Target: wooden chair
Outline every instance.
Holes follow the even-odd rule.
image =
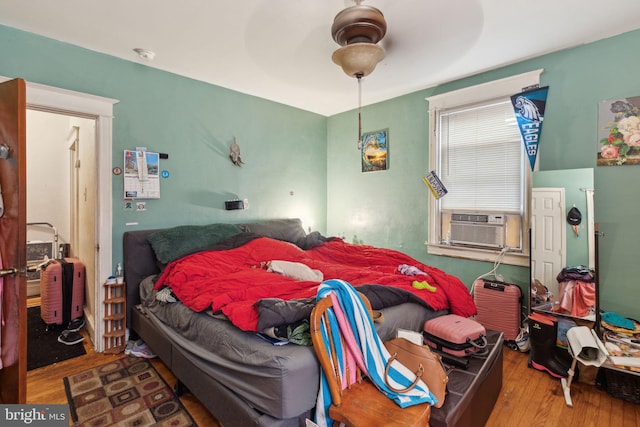
[[[357,369],[356,382],[349,384],[343,389],[340,377],[334,369],[331,361],[337,363],[335,349],[326,347],[320,328],[321,321],[323,317],[327,323],[327,309],[333,305],[330,297],[325,297],[319,301],[313,310],[310,319],[310,331],[315,352],[327,379],[332,400],[327,416],[334,420],[334,426],[343,423],[350,427],[403,426],[401,427],[420,426],[429,426],[431,406],[427,403],[402,408],[379,391],[374,384],[370,382],[368,378],[364,378],[360,369]],[[362,296],[371,317],[371,307],[367,298]],[[340,340],[344,342],[341,336]]]

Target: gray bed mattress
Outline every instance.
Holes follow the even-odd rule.
[[[312,347],[290,344],[277,346],[263,340],[253,333],[242,331],[226,320],[213,317],[206,313],[196,313],[180,303],[160,303],[155,299],[152,278],[148,277],[140,284],[140,296],[143,306],[153,323],[196,360],[206,373],[233,391],[258,411],[280,419],[296,417],[315,406],[319,379],[319,366]],[[384,323],[375,323],[382,340],[393,338],[398,328],[420,331],[426,319],[433,317],[437,313],[417,304],[406,303],[401,305],[383,309]]]

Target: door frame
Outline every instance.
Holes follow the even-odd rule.
[[[103,327],[104,308],[100,283],[113,272],[112,257],[112,180],[111,176],[112,150],[112,132],[113,106],[120,101],[113,99],[49,86],[26,81],[26,88],[27,108],[37,110],[90,118],[94,119],[96,123],[96,158],[97,171],[96,175],[97,185],[96,210],[96,261],[94,282],[96,286],[93,303],[94,309],[93,318],[86,318],[88,332],[93,338],[95,352],[103,352],[104,344],[100,338],[103,334]],[[0,83],[13,79],[0,76]]]

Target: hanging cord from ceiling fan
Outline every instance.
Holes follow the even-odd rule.
[[[356,75],[358,83],[358,139],[357,148],[361,151],[363,142],[362,139],[362,122],[361,118],[362,102],[362,90],[361,83],[362,75]]]

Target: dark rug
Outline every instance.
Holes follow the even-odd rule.
[[[65,327],[60,326],[47,330],[47,326],[42,320],[40,316],[40,306],[37,307],[31,307],[27,309],[28,330],[27,337],[27,370],[31,370],[50,365],[54,363],[66,360],[86,354],[84,346],[84,342],[72,345],[68,345],[58,342],[58,338]]]
[[[63,379],[74,426],[105,426],[112,425],[135,426],[170,426],[177,427],[197,425],[179,399],[155,369],[148,359],[132,357],[127,357],[81,372]]]

